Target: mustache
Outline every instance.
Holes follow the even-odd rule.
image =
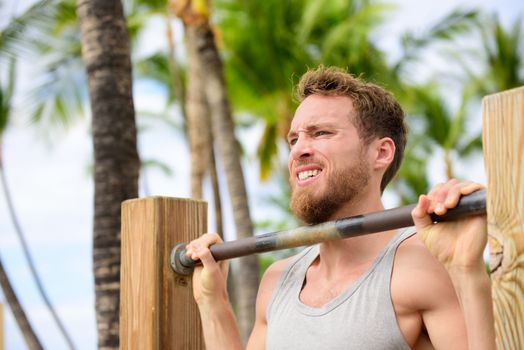
[[[310,165],[312,164],[321,166],[322,168],[324,167],[324,163],[320,160],[314,159],[300,159],[302,160],[298,160],[294,161],[293,166],[293,168]]]

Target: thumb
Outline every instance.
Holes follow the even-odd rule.
[[[429,226],[433,225],[433,221],[429,215],[428,211],[430,204],[430,199],[425,195],[420,195],[419,200],[417,206],[413,209],[411,213],[413,220],[418,232],[420,232]]]

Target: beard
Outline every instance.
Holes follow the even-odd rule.
[[[367,185],[370,179],[370,175],[367,164],[362,154],[361,154],[356,165],[338,169],[336,169],[327,180],[326,188],[321,194],[314,194],[315,189],[296,187],[290,179],[292,190],[290,203],[290,207],[296,217],[308,224],[316,224],[324,222],[330,219],[341,207],[354,200],[358,195]]]

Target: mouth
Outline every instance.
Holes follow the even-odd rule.
[[[318,168],[314,168],[312,169],[306,169],[297,171],[296,174],[298,181],[298,185],[306,185],[316,180],[322,172],[322,169]]]

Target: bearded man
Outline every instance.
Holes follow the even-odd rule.
[[[467,195],[481,188],[478,184],[452,180],[434,187],[427,195],[422,195],[412,214],[416,227],[326,242],[305,249],[297,255],[274,263],[264,274],[257,297],[255,325],[247,346],[251,349],[467,349],[495,349],[489,277],[485,271],[482,257],[487,235],[485,217],[471,217],[451,223],[433,224],[428,214],[435,213],[441,215],[456,205],[461,195]],[[288,164],[292,193],[290,206],[297,217],[309,225],[385,209],[381,200],[382,193],[400,166],[406,141],[406,130],[403,111],[392,95],[379,86],[362,81],[339,69],[322,67],[305,73],[298,86],[297,93],[300,102],[293,119],[288,136],[290,151]],[[194,296],[199,307],[207,349],[240,349],[242,345],[226,290],[227,262],[214,262],[208,247],[221,241],[217,234],[206,234],[186,246],[188,256],[201,260],[203,265],[194,271]]]

